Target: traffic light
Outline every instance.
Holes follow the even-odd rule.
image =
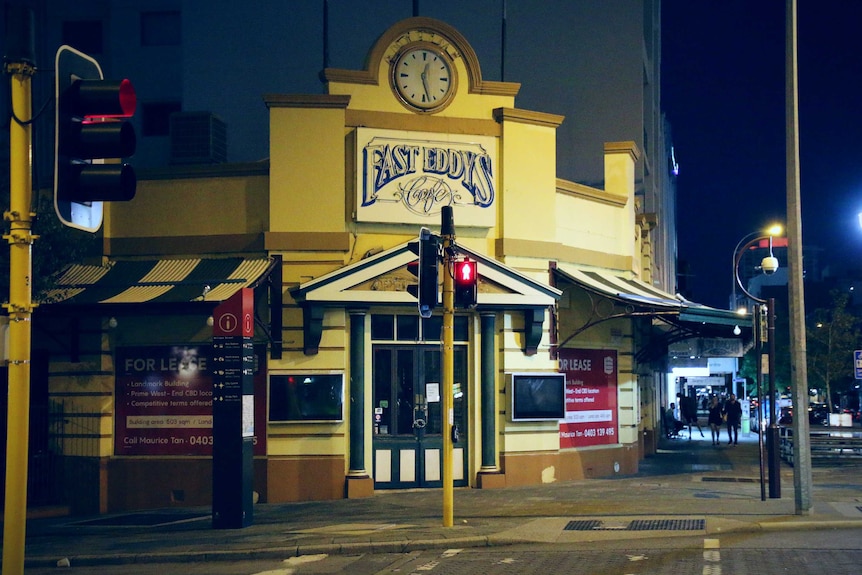
[[[418,300],[419,315],[424,318],[431,317],[433,309],[438,305],[438,249],[439,241],[438,237],[432,234],[429,229],[422,227],[417,241],[409,243],[409,249],[418,256],[418,260],[408,263],[407,267],[409,272],[417,277],[419,283],[407,286],[407,291]]]
[[[136,180],[134,169],[121,160],[134,154],[136,146],[136,137],[132,124],[125,120],[134,114],[136,106],[136,95],[130,80],[105,80],[97,60],[68,46],[61,46],[56,55],[55,68],[55,208],[59,217],[64,224],[89,231],[96,231],[101,225],[101,201],[129,201],[135,196]]]
[[[454,267],[454,304],[455,308],[468,309],[474,308],[477,304],[477,289],[478,283],[477,262],[469,259],[463,259],[455,262]]]

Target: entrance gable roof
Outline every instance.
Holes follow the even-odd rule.
[[[293,297],[299,303],[333,306],[354,304],[375,305],[408,305],[416,303],[416,299],[406,291],[406,286],[416,281],[408,272],[397,273],[418,257],[409,249],[409,241],[304,283],[290,290]],[[535,280],[512,268],[456,243],[455,247],[458,254],[477,260],[479,277],[478,308],[503,308],[546,307],[554,304],[562,292],[555,288]]]

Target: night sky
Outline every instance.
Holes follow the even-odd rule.
[[[732,255],[738,240],[776,220],[785,221],[786,204],[785,159],[785,0],[663,0],[662,57],[662,104],[670,122],[680,174],[677,180],[679,260],[687,263],[690,299],[726,309],[732,281]],[[862,54],[858,44],[862,22],[862,2],[855,0],[798,0],[799,131],[803,244],[823,247],[826,262],[855,264],[862,254],[862,232],[856,214],[862,210]]]

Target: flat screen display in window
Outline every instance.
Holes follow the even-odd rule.
[[[270,375],[269,421],[274,422],[331,421],[343,421],[344,374],[287,374],[285,375]]]
[[[512,374],[512,421],[522,421],[560,420],[565,418],[565,375],[558,373],[525,373],[521,374]]]

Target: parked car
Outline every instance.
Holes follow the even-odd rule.
[[[828,406],[824,403],[815,403],[813,402],[809,404],[808,413],[809,425],[818,425],[829,426],[829,413]],[[788,425],[792,423],[793,419],[793,409],[791,406],[781,407],[778,424],[783,425]]]
[[[809,425],[829,425],[829,411],[828,406],[824,403],[818,403],[810,402],[808,409]]]

